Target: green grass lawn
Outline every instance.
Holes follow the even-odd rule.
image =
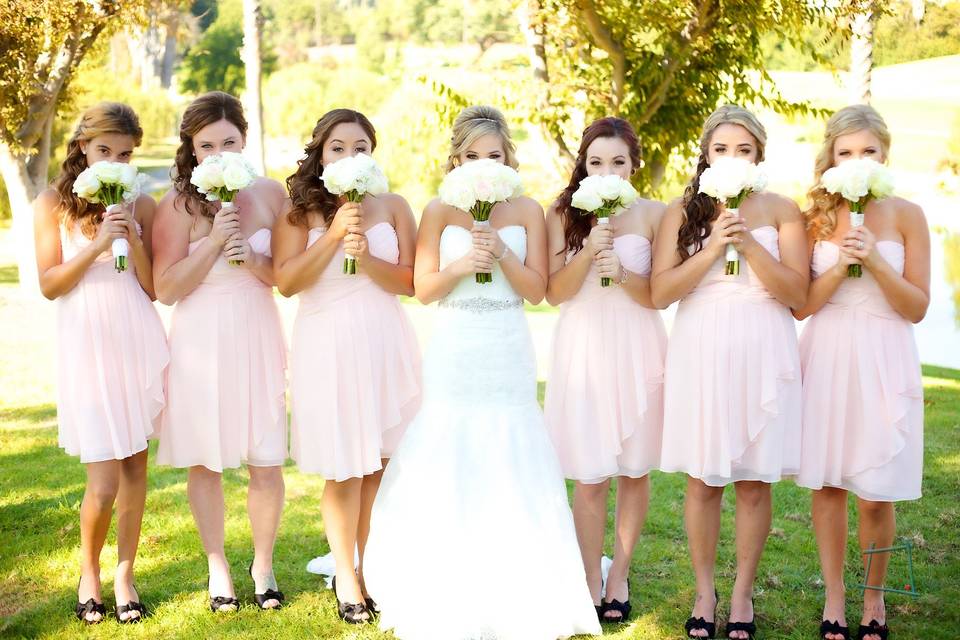
[[[290,605],[280,612],[259,612],[252,604],[252,585],[244,570],[251,556],[251,539],[245,512],[245,472],[226,472],[227,547],[239,596],[246,604],[238,615],[214,616],[206,609],[205,564],[186,500],[184,471],[153,467],[137,573],[141,596],[153,614],[139,627],[121,627],[111,619],[104,625],[87,630],[72,618],[78,567],[78,509],[84,486],[84,468],[56,447],[55,408],[51,403],[18,405],[6,396],[0,410],[0,588],[0,636],[56,638],[115,637],[160,638],[390,638],[373,627],[353,628],[336,619],[334,595],[303,569],[310,558],[328,550],[319,513],[320,480],[286,468],[287,500],[277,547],[276,573]],[[890,595],[887,600],[895,638],[956,639],[960,616],[955,604],[960,598],[960,505],[960,371],[925,368],[927,428],[924,498],[899,508],[899,533],[916,544],[914,563],[919,599]],[[629,626],[606,628],[608,638],[677,639],[694,595],[682,524],[683,477],[655,473],[649,519],[632,565],[632,599],[637,615]],[[775,512],[773,531],[759,572],[756,600],[760,638],[806,639],[816,637],[820,608],[821,589],[809,510],[809,493],[785,481],[774,488]],[[729,597],[733,576],[733,500],[731,491],[724,505],[718,586],[722,602]],[[112,605],[111,567],[116,559],[112,534],[103,557],[106,603]],[[893,562],[889,584],[902,587],[907,578],[903,558]],[[858,552],[850,541],[848,584],[859,583]],[[858,593],[852,592],[848,611],[852,623],[858,618]],[[718,618],[725,620],[726,606],[722,603]],[[523,579],[521,566],[511,579]]]

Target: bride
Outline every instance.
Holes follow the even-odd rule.
[[[381,611],[380,625],[403,640],[553,640],[579,634],[599,634],[600,627],[585,580],[561,470],[549,440],[537,400],[535,356],[523,308],[523,299],[536,303],[544,297],[547,272],[545,225],[541,206],[523,196],[495,206],[487,229],[473,226],[471,215],[434,200],[424,210],[418,237],[414,281],[417,298],[426,303],[439,300],[437,319],[423,365],[423,404],[386,469],[374,506],[364,561],[364,586]],[[465,109],[455,121],[447,171],[462,163],[488,157],[516,168],[514,149],[503,114],[491,107],[476,106]],[[474,272],[492,272],[493,283],[476,284]]]

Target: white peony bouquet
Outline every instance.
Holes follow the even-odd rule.
[[[894,187],[893,175],[887,167],[869,158],[847,160],[825,171],[821,179],[821,184],[827,192],[841,195],[848,203],[850,211],[850,227],[855,228],[863,225],[865,208],[870,199],[882,199],[892,195]],[[848,268],[848,277],[862,277],[862,265],[852,263]]]
[[[130,164],[104,161],[100,161],[93,164],[79,174],[73,183],[73,192],[82,199],[92,203],[101,203],[105,205],[107,215],[121,207],[122,203],[135,201],[140,193],[142,180],[136,168]],[[129,242],[124,238],[113,239],[111,247],[115,262],[115,268],[118,273],[126,270],[129,251]]]
[[[256,177],[256,173],[253,167],[241,154],[232,152],[222,152],[221,154],[209,155],[193,170],[190,182],[196,186],[199,192],[205,195],[208,201],[221,201],[221,211],[227,211],[233,208],[233,201],[238,191],[250,185]],[[230,264],[235,265],[242,264],[242,260],[230,260]]]
[[[739,206],[750,193],[764,189],[766,185],[767,180],[762,168],[744,159],[727,157],[719,157],[700,176],[699,191],[723,203],[729,212],[737,216]],[[725,275],[736,275],[740,273],[738,253],[732,243],[726,246],[726,258]]]
[[[614,174],[604,176],[596,175],[588,176],[581,181],[577,190],[572,196],[571,205],[580,210],[596,216],[598,224],[608,224],[610,217],[623,211],[638,198],[638,194],[630,182]],[[608,287],[612,280],[604,276],[601,280],[601,286]]]
[[[346,197],[347,201],[360,203],[367,194],[374,196],[388,192],[388,183],[384,174],[373,158],[366,154],[358,154],[354,156],[349,156],[328,164],[323,170],[321,178],[327,191],[335,195]],[[354,256],[346,255],[344,259],[343,274],[356,274],[356,260]]]
[[[497,203],[519,196],[524,192],[520,175],[513,168],[491,159],[480,159],[463,164],[455,168],[445,176],[439,188],[439,196],[442,202],[470,214],[478,225],[489,225],[489,217],[493,208]],[[476,273],[476,282],[482,284],[492,282],[492,275],[488,273]]]

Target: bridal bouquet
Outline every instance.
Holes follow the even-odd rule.
[[[122,206],[122,202],[133,202],[139,195],[142,181],[135,166],[125,163],[101,161],[95,163],[80,173],[74,181],[73,192],[82,199],[92,203],[103,203],[106,207],[106,215],[112,213]],[[126,238],[117,238],[112,241],[111,247],[117,273],[126,270],[129,251],[129,244]]]
[[[631,183],[617,175],[612,174],[604,176],[596,175],[588,176],[581,181],[577,190],[572,196],[571,205],[580,210],[596,216],[598,224],[608,224],[610,216],[618,214],[624,210],[637,199],[638,195]],[[610,285],[611,279],[607,277],[601,277],[601,286],[606,287]]]
[[[699,191],[723,203],[730,213],[737,215],[739,206],[750,193],[762,190],[766,185],[766,177],[760,167],[744,159],[725,157],[719,157],[700,175]],[[725,275],[740,275],[739,258],[736,248],[729,243],[726,247],[726,258]]]
[[[848,202],[850,213],[850,228],[863,226],[865,207],[872,198],[881,199],[891,196],[894,187],[892,174],[887,167],[869,158],[848,160],[825,171],[821,179],[821,184],[827,192],[841,195]],[[862,277],[862,264],[850,264],[848,268],[848,277]]]
[[[221,201],[221,211],[228,211],[234,207],[233,201],[238,191],[250,185],[254,180],[256,176],[254,168],[241,154],[232,152],[224,152],[220,154],[207,156],[192,172],[190,182],[197,187],[198,191],[206,196],[207,201]],[[230,260],[230,264],[235,265],[242,264],[243,260]]]
[[[384,174],[371,156],[362,154],[343,158],[327,165],[323,170],[321,178],[327,191],[335,195],[343,196],[350,202],[360,203],[367,194],[375,196],[388,192],[388,183]],[[354,256],[345,255],[343,269],[344,274],[356,274],[356,260]]]
[[[460,165],[446,175],[439,188],[439,195],[442,202],[469,213],[478,225],[489,225],[489,216],[494,206],[498,203],[522,194],[523,188],[519,174],[513,169],[492,159],[481,159]],[[482,284],[492,282],[492,275],[488,273],[476,273],[476,282]]]

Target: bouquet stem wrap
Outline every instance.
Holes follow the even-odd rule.
[[[850,204],[850,225],[851,229],[863,226],[864,222],[864,215],[861,204],[858,202]],[[862,265],[858,264],[849,264],[847,270],[847,276],[850,277],[858,278],[862,277]]]
[[[345,255],[343,265],[343,274],[356,275],[357,273],[357,266],[356,257],[345,252]],[[349,191],[344,194],[349,202],[360,203],[364,199],[365,193],[360,193],[356,191]]]
[[[610,220],[609,216],[610,212],[608,211],[602,214],[598,211],[597,218],[597,223],[603,225],[609,224]],[[607,277],[601,277],[601,287],[607,287],[611,285],[611,278]]]
[[[232,200],[221,200],[221,212],[227,212],[232,211],[235,207]],[[229,264],[233,266],[239,266],[244,264],[244,261],[241,259],[229,259]]]
[[[489,227],[489,217],[493,207],[494,203],[478,201],[471,212],[477,225],[485,227]],[[492,283],[492,273],[479,272],[475,274],[475,281],[479,284]]]
[[[732,244],[727,244],[725,251],[725,257],[726,261],[725,266],[725,275],[733,275],[735,276],[740,274],[740,264],[739,255],[734,245]],[[739,216],[738,204],[731,208],[728,205],[728,211],[735,216]]]
[[[118,273],[126,271],[129,252],[129,243],[127,239],[123,238],[117,238],[112,241],[111,248],[114,259],[115,269]],[[122,209],[122,205],[118,203],[115,204],[111,204],[106,207],[106,216]]]

